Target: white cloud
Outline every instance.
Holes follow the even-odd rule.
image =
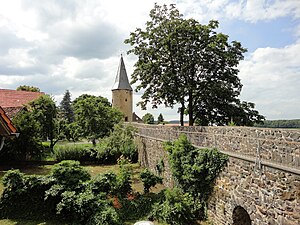
[[[300,100],[299,90],[300,84],[300,57],[298,57],[300,49],[300,40],[296,43],[282,48],[262,48],[258,49],[247,59],[240,64],[240,74],[241,80],[244,85],[242,93],[242,97],[247,100],[254,102],[262,114],[266,115],[268,119],[291,118],[299,118],[300,106],[299,104]]]
[[[295,18],[300,18],[300,5],[298,0],[275,0],[271,1],[265,0],[240,0],[237,2],[232,2],[225,6],[225,13],[228,18],[233,18],[240,19],[252,22],[255,22],[265,20],[270,20],[286,16],[291,16]]]
[[[111,90],[117,70],[120,53],[125,53],[128,48],[123,42],[136,27],[143,27],[155,2],[161,5],[165,4],[176,3],[179,10],[187,17],[193,17],[203,23],[211,19],[226,20],[243,20],[251,22],[270,20],[287,16],[293,17],[295,20],[300,17],[300,7],[299,0],[202,0],[164,0],[150,1],[130,0],[126,1],[112,0],[108,1],[90,0],[59,0],[43,1],[21,0],[10,0],[0,2],[0,88],[9,88],[13,89],[23,84],[41,87],[42,91],[54,95],[58,103],[67,88],[71,91],[73,99],[84,93],[104,96],[111,100]],[[296,94],[299,83],[299,41],[284,48],[266,48],[258,49],[240,65],[242,82],[244,86],[243,97],[247,100],[255,102],[262,113],[270,117],[294,117],[298,106],[299,99]],[[177,108],[171,109],[165,109],[163,105],[159,109],[151,110],[151,106],[147,109],[157,117],[161,112],[168,119],[178,119]],[[136,57],[123,54],[128,75],[132,74]],[[296,38],[300,37],[300,24],[294,27]],[[135,107],[135,111],[141,116],[146,113]],[[140,95],[135,94],[135,104],[139,101]],[[283,104],[287,107],[278,107]]]

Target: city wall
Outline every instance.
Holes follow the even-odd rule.
[[[181,134],[185,134],[194,145],[200,148],[216,148],[229,156],[229,161],[227,166],[217,179],[215,189],[208,206],[208,214],[215,224],[237,224],[239,220],[245,218],[244,216],[239,216],[239,209],[244,210],[249,216],[252,224],[290,224],[299,225],[300,217],[300,130],[292,129],[273,129],[242,127],[183,127],[161,126],[138,124],[133,124],[137,129],[136,142],[138,146],[139,156],[139,162],[144,166],[150,168],[154,173],[163,162],[164,168],[162,174],[166,186],[174,186],[174,182],[172,178],[168,162],[168,157],[167,153],[163,148],[163,142],[177,139]],[[242,223],[247,224],[246,220]]]

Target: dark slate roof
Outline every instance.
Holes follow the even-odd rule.
[[[121,56],[121,57],[119,65],[117,74],[114,85],[113,84],[112,90],[128,90],[132,91],[132,89],[128,79],[126,70],[122,55]]]

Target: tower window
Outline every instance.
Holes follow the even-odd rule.
[[[127,98],[125,100],[127,103]]]

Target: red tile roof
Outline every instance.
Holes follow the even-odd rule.
[[[0,106],[4,107],[2,108],[11,107],[18,107],[23,106],[31,101],[35,100],[36,99],[40,96],[44,94],[43,92],[37,92],[21,91],[4,89],[0,89]]]
[[[12,118],[18,112],[23,109],[24,105],[25,105],[41,96],[45,94],[42,92],[37,92],[21,91],[4,89],[0,89],[0,105],[4,110],[9,118]]]

